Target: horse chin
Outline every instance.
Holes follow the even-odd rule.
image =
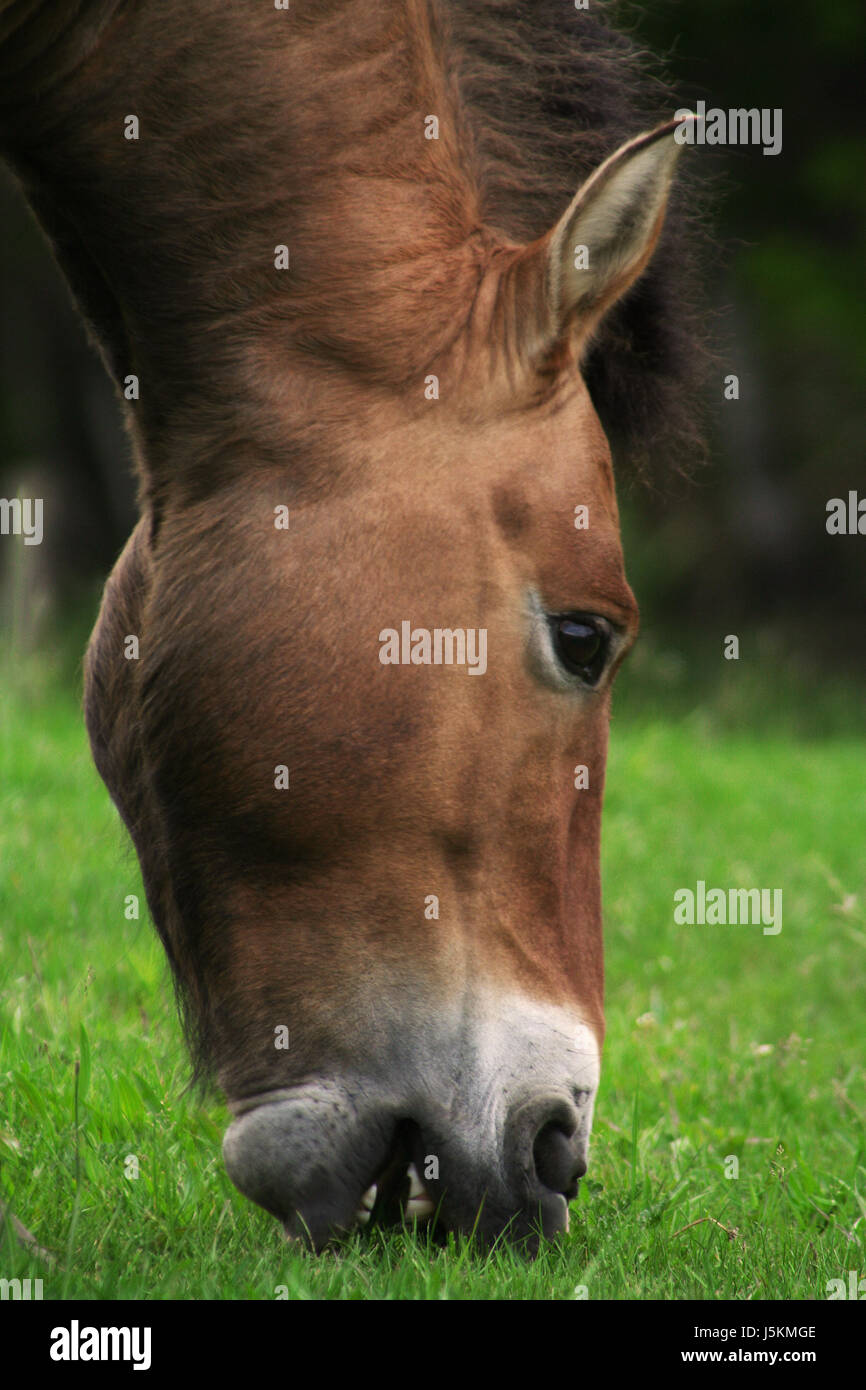
[[[394,1122],[387,1115],[364,1109],[348,1090],[333,1083],[317,1082],[298,1087],[295,1092],[279,1092],[239,1114],[226,1131],[223,1142],[223,1159],[232,1182],[246,1196],[281,1220],[286,1236],[318,1250],[355,1227],[364,1198],[377,1176],[387,1169],[393,1146]]]
[[[347,1092],[332,1084],[301,1087],[294,1096],[281,1091],[239,1114],[227,1131],[222,1145],[227,1171],[238,1190],[280,1219],[288,1241],[317,1251],[364,1226],[394,1227],[426,1224],[436,1212],[436,1202],[424,1185],[410,1156],[414,1125],[361,1113]]]

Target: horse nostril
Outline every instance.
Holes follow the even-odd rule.
[[[586,1162],[575,1150],[573,1139],[567,1135],[558,1123],[554,1121],[544,1125],[536,1136],[533,1147],[533,1156],[537,1177],[544,1186],[569,1198],[576,1196],[578,1180],[586,1173]]]

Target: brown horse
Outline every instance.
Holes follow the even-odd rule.
[[[50,238],[122,397],[141,478],[141,518],[109,581],[86,661],[86,718],[96,763],[134,839],[153,916],[175,974],[198,1074],[216,1076],[234,1116],[223,1150],[234,1183],[316,1247],[353,1224],[372,1185],[382,1216],[439,1211],[443,1227],[528,1239],[561,1231],[585,1163],[604,1031],[599,841],[611,683],[638,630],[635,600],[624,576],[610,454],[599,414],[640,445],[664,429],[688,437],[687,350],[673,282],[683,256],[675,224],[652,265],[679,146],[672,120],[641,135],[643,89],[634,50],[594,13],[554,0],[527,7],[496,0],[251,0],[215,8],[204,0],[83,0],[76,5],[0,0],[0,124],[4,148]]]

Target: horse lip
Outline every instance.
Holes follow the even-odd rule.
[[[303,1086],[299,1086],[277,1088],[236,1099],[226,1099],[227,1108],[234,1118],[239,1118],[269,1104],[276,1104],[282,1101],[296,1099],[299,1091]]]
[[[412,1156],[412,1140],[417,1126],[405,1118],[394,1122],[392,1137],[386,1156],[361,1185],[358,1200],[358,1215],[374,1223],[395,1221],[405,1216],[423,1218],[435,1211],[436,1204],[421,1180]],[[309,1079],[294,1085],[273,1088],[226,1100],[234,1122],[239,1122],[253,1114],[284,1103],[297,1101],[311,1083]],[[376,1191],[372,1209],[364,1203],[364,1199],[372,1189]],[[296,1238],[287,1230],[287,1237]]]

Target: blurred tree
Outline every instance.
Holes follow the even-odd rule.
[[[0,277],[0,496],[28,495],[44,498],[44,540],[28,552],[26,566],[20,564],[20,547],[4,546],[5,572],[0,569],[0,612],[15,622],[20,637],[31,636],[53,599],[68,598],[104,579],[136,518],[129,449],[114,394],[95,348],[91,346],[51,252],[10,175],[0,163],[0,224],[4,230]]]
[[[866,538],[827,535],[826,501],[856,488],[866,497],[866,420],[863,409],[866,362],[863,250],[866,239],[866,138],[862,76],[866,54],[866,9],[859,0],[838,0],[819,6],[800,0],[782,6],[753,0],[706,0],[699,6],[659,0],[627,10],[632,26],[654,51],[668,54],[669,71],[685,106],[703,99],[709,108],[781,108],[783,140],[780,154],[766,157],[759,147],[704,147],[694,155],[719,167],[724,187],[714,217],[720,269],[710,294],[719,314],[720,367],[712,407],[714,442],[711,467],[701,473],[691,494],[676,487],[668,499],[629,494],[632,570],[650,613],[702,620],[713,614],[744,622],[757,619],[788,626],[796,637],[809,617],[822,619],[810,629],[809,643],[825,644],[838,660],[862,661],[866,653],[861,616],[866,605]],[[739,376],[740,400],[725,401],[722,382],[729,371]]]

